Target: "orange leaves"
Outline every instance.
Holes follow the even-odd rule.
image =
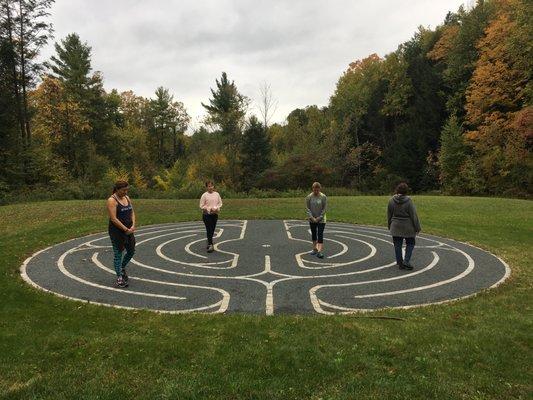
[[[371,65],[381,61],[382,60],[375,52],[367,57],[361,60],[357,60],[349,64],[348,71],[347,69],[346,73],[355,72],[363,72]]]
[[[529,147],[533,145],[533,106],[529,106],[516,113],[512,125],[515,130],[529,143]]]
[[[444,28],[441,36],[430,52],[428,52],[427,57],[432,60],[436,61],[440,61],[446,58],[455,44],[455,41],[460,29],[459,25],[449,25]]]
[[[489,124],[492,120],[501,118],[506,119],[505,114],[519,109],[521,100],[517,95],[519,86],[523,80],[522,76],[524,72],[514,68],[513,61],[509,51],[508,40],[515,28],[515,24],[508,13],[504,11],[500,11],[497,16],[488,26],[485,31],[486,35],[477,44],[480,55],[466,94],[466,100],[467,121],[472,127]]]

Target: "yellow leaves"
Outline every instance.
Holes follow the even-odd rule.
[[[84,115],[82,108],[78,103],[70,98],[61,82],[57,79],[52,77],[46,76],[41,84],[31,95],[31,103],[37,111],[33,119],[34,129],[35,134],[40,137],[46,143],[56,143],[62,140],[63,137],[87,133],[90,129],[89,121]]]
[[[170,188],[170,174],[168,170],[164,170],[163,175],[164,176],[158,175],[157,174],[154,178],[155,182],[155,187],[160,190],[164,191],[168,191]]]
[[[133,170],[131,173],[131,182],[130,182],[135,188],[140,189],[146,189],[147,187],[147,183],[141,172],[139,167],[138,166],[134,166]]]
[[[194,163],[191,163],[187,169],[186,176],[186,180],[189,182],[191,182],[198,179],[199,173],[199,168],[198,164],[193,162]]]
[[[105,175],[105,180],[111,185],[115,183],[116,181],[120,180],[129,181],[130,175],[129,177],[129,172],[123,168],[118,168],[112,167],[107,170],[107,171]]]

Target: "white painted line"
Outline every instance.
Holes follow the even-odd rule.
[[[433,257],[432,262],[422,269],[406,274],[394,277],[370,280],[351,283],[318,285],[309,290],[311,301],[317,312],[322,308],[321,305],[324,305],[331,308],[347,309],[346,307],[342,307],[333,305],[322,300],[318,299],[316,292],[321,289],[326,288],[348,287],[376,283],[380,283],[398,280],[401,280],[424,273],[430,270],[437,265],[440,259],[437,253],[432,251]],[[353,296],[356,297],[365,297],[363,296]]]
[[[147,266],[151,269],[165,273],[169,273],[181,276],[220,279],[241,279],[256,282],[265,286],[267,290],[265,302],[265,312],[269,315],[274,314],[274,306],[273,289],[276,283],[293,280],[335,277],[371,272],[370,270],[356,271],[343,274],[334,274],[306,276],[283,274],[272,270],[270,263],[270,255],[267,260],[265,256],[265,265],[263,271],[255,274],[235,276],[212,276],[197,274],[180,273],[172,271],[168,271],[153,267]],[[191,230],[183,232],[175,232],[184,228],[183,226],[162,230],[158,226],[148,227],[142,231],[138,230],[137,236],[158,235],[153,238],[148,238],[137,243],[139,244],[162,237],[188,232],[199,232],[199,230]],[[349,308],[323,302],[315,296],[314,299],[311,295],[311,302],[316,311],[325,314],[334,314],[335,312],[327,311],[322,307],[327,307],[341,313],[347,313],[373,311],[373,310]],[[25,281],[35,287],[61,297],[69,298],[73,300],[119,308],[124,308],[129,309],[129,307],[125,307],[99,303],[68,297],[41,287],[35,283],[31,281],[26,272],[26,266],[33,257],[49,249],[48,248],[34,254],[33,256],[29,257],[21,267],[21,275]],[[424,246],[416,245],[418,249],[452,250],[465,254],[462,250],[454,248],[453,246],[428,238],[422,236],[422,239],[437,243],[436,245]],[[89,241],[65,252],[62,256],[66,256],[66,253],[78,251],[102,248],[106,248],[109,246],[97,246],[90,243],[109,238],[106,235]],[[378,238],[374,236],[364,235],[352,231],[346,232],[338,229],[337,233],[342,233],[350,236],[338,236],[352,240],[358,240],[351,235],[367,237],[373,240],[379,240],[392,245],[391,240],[386,240]],[[379,281],[385,281],[393,279],[402,278],[427,271],[429,268],[427,267],[422,270],[398,277],[379,279],[375,279],[371,281],[340,284],[346,286],[359,285]],[[308,242],[302,239],[293,238],[289,229],[298,226],[307,226],[298,221],[283,221],[287,234],[288,238],[301,241]],[[506,263],[498,257],[494,256],[505,266],[505,275],[499,281],[492,285],[489,289],[497,286],[507,279],[510,274],[510,269]],[[264,274],[273,274],[283,277],[277,280],[269,282],[254,278]],[[391,308],[410,308],[434,304],[440,304],[458,300],[456,299],[451,299],[438,302],[395,307]],[[383,228],[369,227],[370,233],[374,235],[388,236]],[[189,309],[185,310],[167,311],[152,310],[158,312],[164,312],[175,313],[190,312],[198,309]],[[221,306],[225,298],[224,295],[222,301],[213,305],[202,307],[202,309],[212,309]],[[242,228],[240,239],[243,238],[246,230],[247,222],[246,220],[243,225],[234,225]],[[432,288],[433,284],[415,288],[415,290],[423,290]],[[395,262],[387,265],[371,269],[373,270],[381,269],[395,265]],[[469,272],[466,271],[450,280],[456,280],[461,279],[460,275],[466,276]],[[168,282],[151,280],[145,280],[157,284],[168,284]],[[374,294],[360,296],[378,297],[384,293],[374,293]],[[210,290],[217,290],[218,288],[207,286],[201,287]],[[175,231],[165,235],[159,235],[162,231],[169,231]],[[391,296],[405,291],[401,290],[400,291],[390,292]],[[446,283],[446,281],[442,281],[435,284],[439,286]],[[477,247],[473,245],[455,241],[466,245],[474,247]],[[459,298],[464,298],[471,297],[476,293]],[[229,301],[229,293],[225,307],[226,309]],[[85,237],[95,237],[94,233]],[[235,254],[234,260],[238,258],[238,254]],[[146,278],[135,278],[135,280],[141,280]],[[139,265],[134,259],[132,263]],[[114,273],[109,268],[107,272]],[[183,284],[173,283],[176,286]],[[347,227],[353,227],[353,225],[347,225]],[[190,237],[195,236],[195,234],[187,236]],[[84,244],[87,248],[81,248]],[[333,223],[327,223],[331,226]],[[130,294],[134,292],[125,292]]]
[[[139,277],[134,275],[130,275],[130,279],[137,281],[140,281],[163,285],[180,287],[204,289],[215,291],[222,295],[222,300],[211,305],[200,307],[181,310],[182,311],[192,312],[201,311],[213,308],[220,304],[220,308],[218,312],[224,313],[228,306],[230,297],[229,293],[223,289],[211,287],[195,285],[185,284],[180,284],[172,282],[155,280]],[[115,271],[103,265],[98,259],[98,254],[99,253],[95,252],[91,259],[94,264],[101,269],[115,276]]]
[[[464,256],[468,259],[468,265],[467,269],[460,274],[454,277],[428,285],[413,288],[394,291],[388,292],[377,293],[364,295],[355,295],[354,298],[364,298],[375,297],[390,296],[398,294],[409,293],[417,291],[425,290],[445,285],[463,278],[470,273],[471,273],[475,265],[474,261],[471,256],[464,252],[462,252]],[[431,253],[435,254],[434,252]]]
[[[128,294],[141,296],[161,298],[177,300],[185,300],[185,297],[156,294],[143,292],[135,292],[131,291],[108,286],[102,285],[85,280],[69,272],[64,265],[64,261],[67,255],[72,253],[74,249],[70,249],[62,254],[57,262],[57,266],[62,273],[69,278],[85,285],[95,287],[101,289],[115,292],[124,294]]]
[[[164,242],[159,245],[156,249],[156,253],[159,257],[164,259],[173,263],[194,267],[214,269],[230,269],[236,267],[233,264],[235,261],[235,257],[231,258],[233,259],[217,262],[204,262],[198,263],[181,261],[167,256],[162,252],[162,248],[170,243],[174,242],[181,239],[183,237],[179,237]],[[186,251],[188,246],[194,243],[205,240],[206,239],[201,239],[192,242],[188,244],[185,248]],[[216,265],[222,265],[228,263],[233,263],[228,267],[216,267]],[[222,234],[223,230],[220,230],[220,234]],[[189,253],[194,254],[196,253],[192,253],[189,249]],[[226,253],[228,252],[220,251],[222,253]],[[207,257],[200,256],[200,257],[207,258]]]
[[[342,242],[333,239],[327,238],[329,239],[325,239],[325,241],[329,241],[337,243],[341,245],[342,246],[342,250],[339,252],[333,255],[327,257],[327,259],[330,259],[335,258],[344,254],[348,251],[348,246]]]
[[[186,252],[196,257],[202,258],[204,259],[208,259],[208,257],[194,252],[190,249],[191,246],[199,242],[204,241],[205,243],[206,239],[204,237],[203,239],[199,239],[195,241],[191,242],[188,243],[185,247],[185,252]],[[214,238],[218,238],[222,235],[223,229],[219,229]],[[170,242],[165,242],[167,243],[171,242],[169,241]]]
[[[317,269],[332,268],[350,265],[363,262],[373,257],[377,253],[377,249],[372,244],[362,240],[346,236],[337,235],[350,240],[358,241],[366,245],[370,248],[370,253],[362,258],[354,260],[348,262],[338,263],[324,263],[306,260],[301,257],[308,254],[308,252],[299,253],[295,256],[299,267],[307,269]],[[305,263],[318,265],[320,266],[314,267],[310,267],[305,265]],[[343,244],[346,248],[348,247]]]
[[[273,285],[269,283],[267,286],[266,301],[265,303],[266,315],[273,315],[274,313],[274,308],[273,289]],[[265,272],[270,272],[271,270],[271,263],[270,256],[266,255],[265,256]]]
[[[241,240],[244,238],[247,226],[247,220],[245,220],[241,226],[237,226],[241,228],[241,232],[239,237],[235,239],[231,239],[225,240],[215,244],[214,248],[220,253],[232,255],[234,259],[227,261],[220,262],[202,263],[195,263],[183,262],[168,257],[162,253],[161,248],[166,244],[173,241],[173,240],[164,243],[160,245],[156,248],[156,253],[162,258],[174,263],[176,263],[193,267],[205,268],[218,269],[231,269],[236,268],[238,264],[239,254],[222,250],[218,246],[222,244],[234,241]],[[219,265],[223,264],[231,262],[230,266],[225,268],[215,267],[211,267],[211,265]]]

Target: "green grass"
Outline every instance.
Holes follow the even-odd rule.
[[[109,399],[132,398],[157,399],[527,399],[533,394],[531,296],[533,255],[533,202],[522,200],[422,196],[415,199],[424,232],[470,242],[500,256],[511,266],[512,275],[502,286],[474,297],[449,304],[408,310],[387,310],[370,314],[402,317],[404,321],[370,319],[359,316],[333,316],[166,315],[143,311],[124,311],[64,300],[29,287],[19,276],[19,266],[27,256],[44,247],[71,238],[105,230],[107,224],[103,201],[74,201],[22,204],[0,207],[0,399]],[[282,199],[227,199],[222,218],[302,218],[303,199]],[[329,220],[378,225],[384,225],[387,198],[375,196],[330,198]],[[139,200],[135,202],[139,225],[197,219],[197,200]]]

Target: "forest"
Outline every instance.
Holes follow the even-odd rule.
[[[54,0],[0,0],[0,199],[1,203],[32,199],[85,199],[106,197],[115,179],[127,179],[132,186],[132,194],[139,197],[196,198],[203,190],[205,179],[214,179],[220,192],[229,196],[271,196],[309,189],[312,181],[321,181],[327,193],[390,193],[398,182],[405,180],[416,193],[437,192],[454,195],[530,197],[533,191],[533,117],[531,77],[533,56],[533,2],[526,0],[479,0],[474,4],[449,13],[435,29],[420,26],[411,39],[384,56],[373,54],[349,64],[339,79],[326,107],[311,105],[291,111],[283,123],[270,123],[276,96],[264,83],[260,107],[252,107],[249,97],[239,89],[229,70],[214,77],[203,104],[207,116],[197,128],[191,130],[190,117],[179,97],[180,88],[157,87],[149,99],[130,91],[104,90],[104,74],[91,66],[92,46],[75,32],[55,40],[50,21]],[[56,40],[54,56],[42,62],[38,53],[47,43]]]

